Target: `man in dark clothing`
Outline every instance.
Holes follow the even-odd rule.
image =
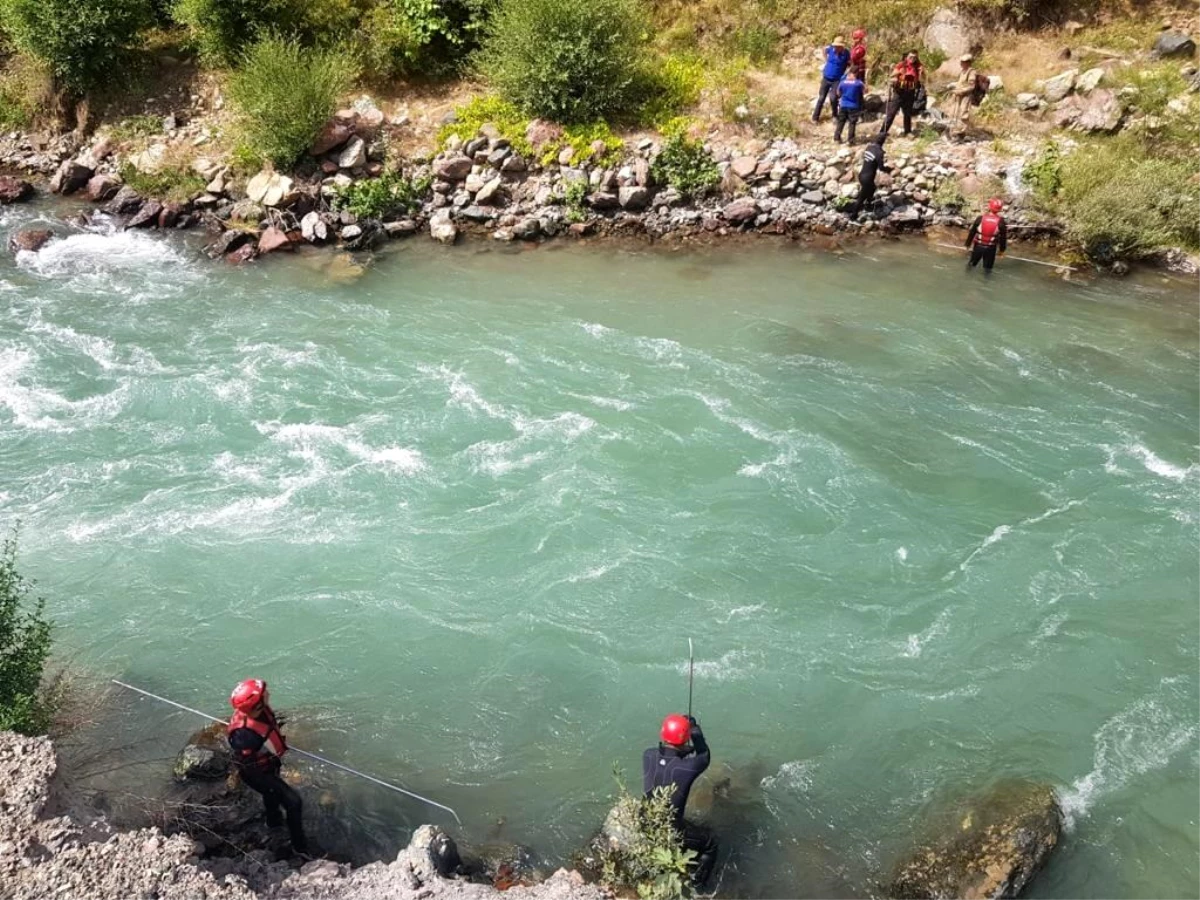
[[[298,793],[281,778],[282,758],[288,748],[275,715],[268,704],[267,684],[262,679],[246,679],[234,689],[230,702],[236,711],[228,726],[227,735],[237,770],[243,782],[263,797],[267,824],[273,827],[282,825],[284,810],[293,850],[301,855],[307,852],[307,843],[302,824],[302,801]]]
[[[827,97],[829,97],[832,115],[836,120],[838,112],[838,103],[836,87],[844,75],[850,63],[851,54],[842,37],[836,37],[825,50],[824,55],[825,60],[818,98],[812,116],[812,122],[817,123]]]
[[[643,754],[643,787],[645,796],[649,797],[658,787],[670,787],[675,829],[681,836],[684,847],[697,853],[692,880],[694,886],[701,887],[708,880],[716,861],[718,844],[710,829],[685,821],[684,815],[692,784],[708,767],[711,760],[710,751],[696,718],[673,714],[664,719],[661,731],[662,740],[657,747],[648,748]]]
[[[994,266],[998,251],[1001,256],[1007,251],[1007,228],[1005,220],[1000,214],[1003,208],[1003,202],[998,198],[991,198],[988,212],[976,218],[969,230],[965,244],[971,251],[968,266],[973,269],[982,260],[985,273],[990,274]]]
[[[875,182],[878,171],[891,172],[891,167],[886,165],[883,145],[886,140],[887,134],[879,133],[863,152],[859,178],[860,189],[857,199],[846,212],[852,218],[857,218],[861,211],[870,205],[873,200],[876,190]]]
[[[924,68],[914,48],[893,68],[890,85],[891,92],[882,129],[882,133],[888,133],[898,113],[903,112],[904,135],[909,136],[912,131],[912,120],[917,102],[918,92],[923,86],[925,78]]]
[[[854,70],[850,70],[838,86],[837,91],[838,100],[837,121],[834,136],[834,142],[841,142],[844,126],[849,122],[849,127],[847,140],[849,144],[853,145],[863,102],[864,84],[857,76]]]

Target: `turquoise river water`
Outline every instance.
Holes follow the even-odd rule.
[[[696,642],[695,707],[733,792],[710,811],[725,844],[721,892],[749,897],[864,896],[885,875],[938,803],[1013,775],[1054,783],[1069,818],[1066,840],[1030,893],[1036,897],[1197,897],[1200,826],[1198,321],[1195,286],[1157,278],[1066,284],[1045,269],[1009,262],[988,282],[916,244],[869,244],[840,256],[772,242],[684,252],[561,244],[527,251],[398,243],[359,273],[328,251],[236,269],[202,259],[192,237],[79,233],[0,265],[0,521],[21,523],[21,558],[60,622],[59,642],[89,667],[219,714],[236,679],[261,674],[309,747],[455,806],[468,839],[528,842],[553,864],[567,858],[599,824],[614,792],[614,761],[632,784],[662,715],[686,706],[688,636]],[[383,844],[438,811],[350,783],[342,815]],[[177,748],[196,721],[145,701],[121,700],[142,728]],[[7,212],[9,229],[40,213]]]

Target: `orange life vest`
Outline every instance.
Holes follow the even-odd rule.
[[[915,90],[919,84],[922,67],[920,63],[914,65],[910,64],[905,59],[895,65],[893,72],[893,77],[901,90]]]
[[[975,243],[980,246],[989,247],[996,243],[999,235],[1000,225],[1002,220],[999,215],[992,213],[987,213],[982,216],[980,226],[975,239]]]
[[[248,750],[234,751],[235,761],[240,765],[246,766],[267,767],[275,760],[283,756],[288,747],[279,729],[271,709],[265,708],[261,718],[251,718],[247,713],[239,711],[234,714],[228,726],[227,735],[231,735],[237,730],[244,728],[249,729],[264,739],[262,746],[256,753]]]

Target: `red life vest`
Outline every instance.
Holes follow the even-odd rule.
[[[915,90],[919,84],[922,67],[920,63],[915,64],[909,64],[907,60],[903,60],[894,67],[893,76],[898,83],[899,88],[903,90]]]
[[[244,766],[266,767],[279,758],[289,749],[279,729],[274,716],[269,708],[265,708],[261,719],[250,717],[247,713],[239,711],[235,713],[228,725],[227,736],[231,736],[236,730],[244,728],[249,729],[264,739],[262,746],[256,753],[248,750],[234,751],[235,761]]]
[[[857,44],[851,48],[851,61],[850,65],[860,80],[865,80],[866,70],[866,57],[867,49],[865,44]]]
[[[975,239],[975,243],[980,246],[989,247],[996,243],[999,235],[1000,225],[1002,220],[999,215],[992,213],[986,213],[981,218],[981,223]]]

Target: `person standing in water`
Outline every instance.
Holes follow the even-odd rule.
[[[267,824],[272,827],[282,825],[284,811],[293,851],[299,854],[307,854],[307,842],[302,823],[302,800],[297,791],[281,778],[282,758],[288,749],[278,721],[270,706],[266,682],[260,679],[247,679],[238,684],[232,692],[230,701],[235,713],[228,726],[227,733],[236,768],[243,782],[263,797]]]
[[[711,830],[685,820],[686,805],[694,782],[708,767],[711,760],[710,750],[696,717],[672,714],[665,717],[661,727],[661,741],[657,746],[646,749],[643,756],[643,795],[649,797],[660,787],[670,787],[674,829],[681,837],[684,848],[697,853],[692,879],[694,887],[702,887],[710,876],[716,861],[718,844]]]
[[[1005,220],[1001,215],[1004,203],[998,198],[992,198],[988,204],[988,212],[976,218],[970,228],[964,245],[972,251],[967,266],[972,269],[982,260],[985,273],[989,274],[993,269],[998,253],[1002,257],[1007,247],[1007,228]]]

